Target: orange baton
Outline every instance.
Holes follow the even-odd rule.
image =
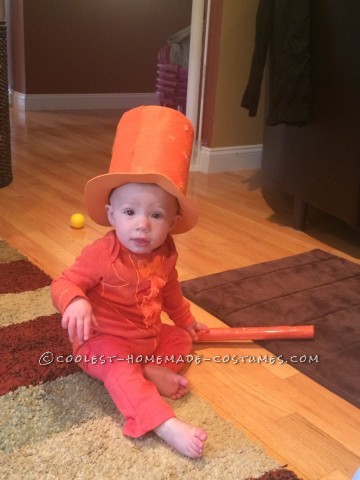
[[[262,327],[241,327],[219,328],[210,328],[208,332],[198,332],[198,339],[197,343],[208,342],[234,341],[249,340],[261,340],[284,339],[306,339],[314,337],[314,325],[308,326],[284,326]]]

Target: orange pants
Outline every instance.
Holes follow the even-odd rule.
[[[143,373],[144,364],[158,364],[177,373],[184,365],[183,359],[192,351],[192,337],[182,328],[164,324],[160,333],[157,338],[131,340],[107,335],[100,335],[93,337],[83,344],[76,348],[76,355],[82,355],[83,359],[78,365],[89,375],[103,382],[113,401],[125,418],[125,424],[122,432],[126,435],[137,438],[152,430],[170,418],[175,416],[173,410],[159,393],[155,384],[145,379]],[[159,364],[159,359],[175,359]],[[154,356],[153,362],[150,357]]]

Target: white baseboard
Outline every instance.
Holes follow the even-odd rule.
[[[261,167],[262,148],[262,144],[257,145],[225,147],[216,148],[200,147],[200,151],[198,157],[198,161],[193,163],[193,167],[192,170],[197,170],[206,173],[215,173],[227,171],[232,171],[248,169],[256,169]]]
[[[74,110],[97,109],[128,109],[143,105],[155,105],[159,104],[158,96],[154,93],[132,93],[90,94],[26,94],[14,91],[10,93],[10,104],[15,108],[22,110]]]

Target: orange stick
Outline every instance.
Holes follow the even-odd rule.
[[[219,328],[210,328],[208,332],[198,332],[198,339],[197,343],[207,342],[224,341],[230,340],[234,341],[249,340],[260,340],[283,339],[295,339],[314,338],[314,326],[310,326],[284,326],[262,327],[241,327]]]

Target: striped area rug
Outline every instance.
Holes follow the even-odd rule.
[[[60,325],[60,316],[56,311],[51,302],[50,291],[51,278],[21,255],[2,241],[0,245],[0,347],[1,362],[0,367],[1,382],[0,387],[0,394],[2,395],[21,386],[36,385],[42,382],[53,380],[60,376],[65,376],[79,370],[75,363],[59,362],[54,361],[45,365],[41,365],[41,357],[49,362],[51,357],[63,356],[65,360],[71,353],[71,345]]]
[[[123,418],[114,406],[102,384],[86,376],[71,359],[71,346],[60,324],[60,315],[55,311],[50,299],[51,278],[4,242],[0,241],[0,451],[1,477],[8,480],[29,479],[52,479],[61,480],[78,479],[137,480],[145,474],[148,479],[185,479],[299,480],[295,474],[283,468],[241,432],[216,414],[210,405],[192,393],[176,401],[169,401],[180,418],[200,425],[208,431],[209,437],[204,458],[193,460],[180,456],[151,433],[140,439],[134,440],[124,437],[121,433]]]

